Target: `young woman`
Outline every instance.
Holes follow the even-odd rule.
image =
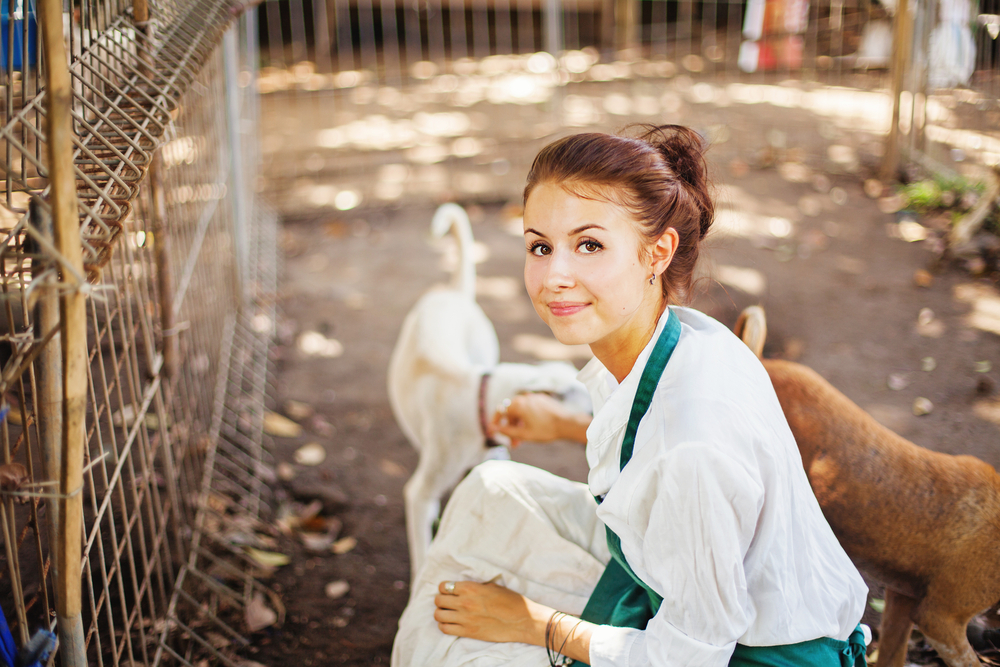
[[[521,464],[494,462],[478,466],[454,492],[400,625],[392,656],[395,667],[443,665],[524,666],[584,663],[597,667],[755,665],[833,667],[865,665],[859,623],[868,590],[822,516],[766,372],[746,346],[715,320],[678,304],[688,299],[699,249],[714,217],[699,136],[685,127],[663,125],[634,138],[584,133],[549,144],[536,158],[525,187],[525,284],[535,309],[561,343],[589,345],[595,357],[579,374],[594,399],[595,417],[570,414],[545,397],[522,397],[497,418],[498,429],[518,439],[548,440],[567,436],[586,442],[588,485],[575,484]]]

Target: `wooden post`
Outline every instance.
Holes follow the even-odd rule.
[[[62,457],[62,396],[61,337],[57,332],[39,354],[35,378],[37,402],[35,408],[42,450],[44,475],[47,480],[59,480]],[[48,333],[60,326],[59,303],[57,291],[49,288],[57,282],[57,277],[46,277],[47,286],[35,288],[40,295],[34,309],[33,322],[36,339],[44,339]],[[30,223],[50,244],[53,240],[53,224],[51,216],[38,201],[33,199],[30,205]],[[47,502],[49,548],[51,553],[60,544],[59,529],[60,524],[58,503]],[[29,240],[27,246],[37,257],[32,260],[31,271],[33,281],[40,280],[42,273],[54,267],[54,260],[43,257],[41,247]],[[53,579],[58,582],[61,578],[56,564]]]
[[[638,0],[615,0],[614,18],[615,22],[615,49],[619,52],[631,49],[637,45],[638,9]]]
[[[62,664],[82,667],[86,662],[81,611],[82,499],[87,373],[87,331],[84,293],[80,290],[65,291],[60,297],[61,343],[63,378],[62,434],[59,513],[59,543],[57,547],[57,612]],[[76,276],[61,265],[61,280],[70,285],[83,274],[82,248],[73,163],[71,81],[64,41],[61,0],[39,0],[40,25],[45,63],[46,140],[48,176],[53,216],[53,231],[57,249]]]
[[[891,125],[887,136],[880,177],[884,184],[897,180],[900,158],[900,139],[899,135],[900,99],[905,75],[910,66],[912,46],[912,25],[908,0],[898,0],[895,14],[891,61],[891,75],[893,106]]]

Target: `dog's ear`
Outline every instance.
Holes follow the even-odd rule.
[[[753,352],[757,357],[761,358],[767,333],[766,319],[764,311],[760,306],[750,306],[742,311],[734,327],[734,332]]]

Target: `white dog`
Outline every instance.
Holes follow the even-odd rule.
[[[431,539],[433,522],[439,514],[441,497],[459,482],[466,472],[487,457],[489,446],[496,444],[488,440],[484,430],[493,411],[505,400],[523,392],[540,391],[572,397],[574,404],[587,403],[586,391],[576,379],[576,369],[568,363],[555,362],[538,365],[499,363],[499,346],[494,328],[475,300],[475,267],[471,255],[473,240],[466,212],[457,204],[444,204],[436,211],[431,224],[432,235],[440,239],[450,230],[458,237],[459,263],[450,287],[432,289],[423,295],[406,317],[388,367],[388,394],[397,423],[421,456],[416,470],[403,489],[411,567],[411,580],[415,579]]]

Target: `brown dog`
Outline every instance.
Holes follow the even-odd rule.
[[[916,624],[949,667],[974,667],[981,664],[965,633],[970,619],[1000,601],[1000,475],[993,467],[974,457],[946,455],[921,448],[887,429],[813,371],[799,364],[780,360],[762,360],[799,448],[812,488],[833,531],[857,567],[886,587],[879,642],[878,667],[903,667],[912,624]],[[742,312],[735,331],[760,356],[766,334],[763,311],[754,306]]]

